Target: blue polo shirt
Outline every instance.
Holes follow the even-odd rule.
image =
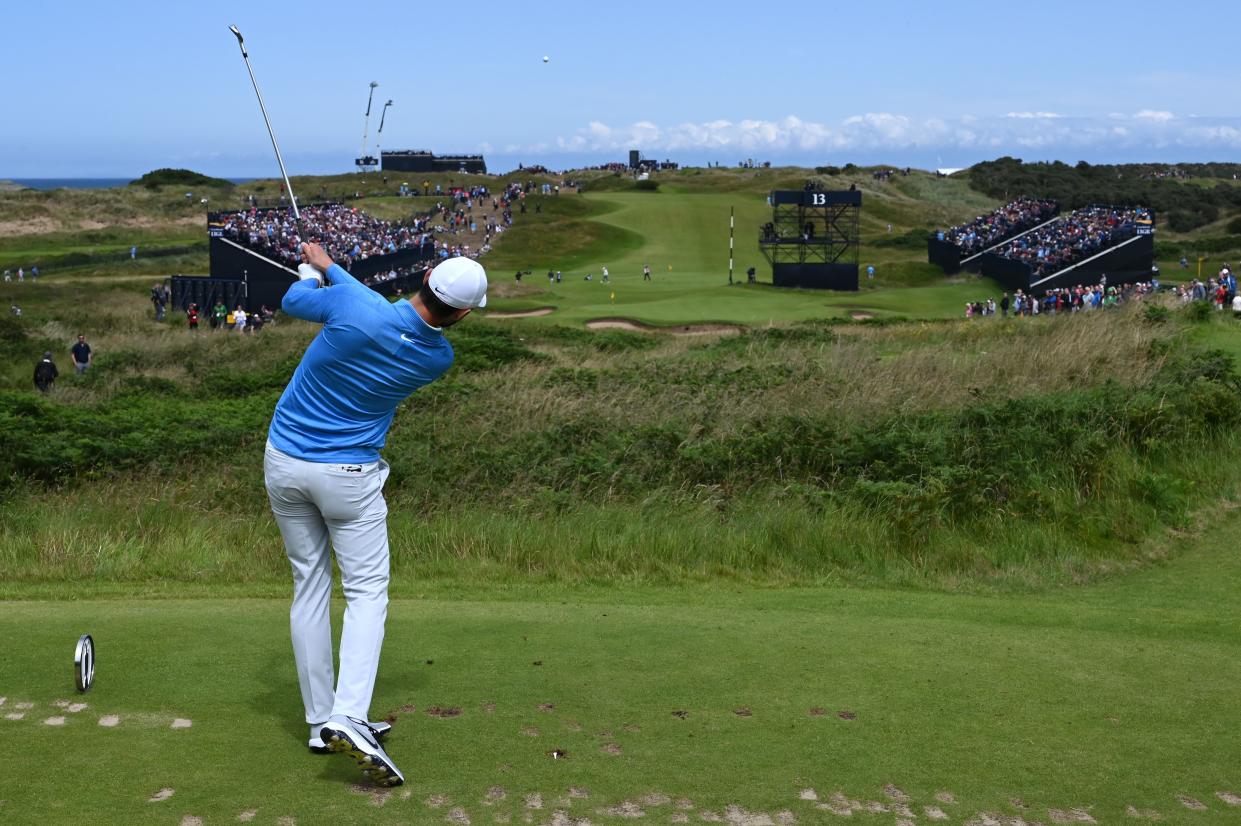
[[[290,315],[324,325],[307,350],[276,407],[269,431],[269,441],[280,451],[306,461],[328,463],[363,463],[377,461],[397,406],[419,388],[441,376],[453,364],[454,352],[441,330],[426,323],[408,301],[389,302],[334,264],[327,273],[331,286],[319,288],[312,279],[293,283],[282,301],[282,309]]]

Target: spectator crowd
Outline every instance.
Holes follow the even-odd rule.
[[[1116,242],[1132,236],[1140,221],[1150,221],[1149,211],[1143,208],[1124,208],[1096,206],[1076,210],[1046,225],[1012,240],[995,250],[996,255],[1030,264],[1034,280],[1047,276],[1083,260]]]
[[[301,238],[291,212],[283,209],[260,209],[256,207],[230,214],[225,220],[222,228],[224,236],[289,266],[295,266],[300,260],[299,244],[306,239],[320,243],[330,256],[348,269],[349,265],[370,257],[422,246],[432,240],[428,218],[416,218],[407,223],[391,222],[370,216],[354,207],[338,204],[306,206],[299,211],[309,239]]]
[[[963,256],[972,255],[1045,222],[1056,213],[1058,206],[1055,201],[1022,197],[1009,203],[989,214],[977,217],[972,222],[943,231],[940,238],[959,247]]]

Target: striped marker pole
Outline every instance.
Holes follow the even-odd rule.
[[[734,255],[734,238],[735,208],[730,206],[730,225],[729,248],[729,284],[733,285]]]

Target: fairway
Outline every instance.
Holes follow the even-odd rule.
[[[1241,522],[1234,513],[1205,536],[1180,548],[1176,561],[1114,582],[1056,593],[987,596],[863,589],[641,588],[538,587],[408,590],[393,602],[374,710],[396,720],[389,750],[407,772],[408,784],[389,793],[362,786],[350,760],[306,751],[283,599],[118,599],[0,603],[0,635],[11,642],[0,665],[1,728],[11,746],[0,780],[0,814],[6,822],[178,823],[259,822],[491,823],[723,822],[735,823],[936,822],[969,823],[1132,822],[1134,814],[1173,823],[1236,823],[1241,782],[1234,714],[1241,700],[1240,619],[1232,584],[1240,573]],[[72,692],[71,646],[87,630],[95,636],[100,660],[95,688],[81,698]]]
[[[560,196],[585,199],[593,211],[589,220],[619,230],[602,236],[607,240],[565,256],[523,256],[501,246],[495,267],[488,261],[493,281],[510,280],[506,265],[532,269],[519,299],[498,299],[488,306],[497,311],[527,310],[537,306],[556,308],[545,320],[568,324],[617,317],[663,326],[710,321],[760,325],[821,318],[848,318],[857,313],[878,317],[942,318],[959,316],[966,301],[1000,295],[1001,289],[989,280],[972,276],[950,279],[926,274],[925,252],[894,251],[863,246],[861,268],[876,262],[877,280],[868,283],[863,273],[861,291],[847,292],[777,288],[770,284],[771,270],[758,249],[759,226],[771,216],[764,195],[754,191],[719,193],[670,190],[666,192],[610,192]],[[728,284],[728,239],[730,207],[736,211],[734,285]],[[547,269],[562,270],[563,281],[552,285],[546,278]],[[747,268],[756,268],[760,284],[745,285]],[[643,264],[651,265],[652,280],[643,280]],[[611,282],[601,282],[601,267],[609,268]],[[894,272],[900,281],[893,288],[888,281]],[[910,281],[910,270],[921,273]]]

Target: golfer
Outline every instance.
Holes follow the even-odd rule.
[[[294,591],[290,616],[293,647],[312,750],[348,753],[377,784],[396,786],[404,779],[379,742],[390,726],[367,722],[386,620],[389,556],[383,488],[389,466],[379,457],[397,405],[416,390],[441,376],[452,364],[454,353],[442,331],[486,303],[487,280],[482,266],[467,258],[451,258],[435,267],[412,299],[391,304],[334,263],[319,245],[302,244],[303,259],[328,278],[327,288],[318,277],[305,276],[288,290],[281,306],[288,314],[324,325],[308,348],[275,409],[265,452],[265,484],[292,568]],[[332,577],[329,543],[340,569],[346,605],[339,655],[339,674],[334,680],[332,635],[329,612]]]

